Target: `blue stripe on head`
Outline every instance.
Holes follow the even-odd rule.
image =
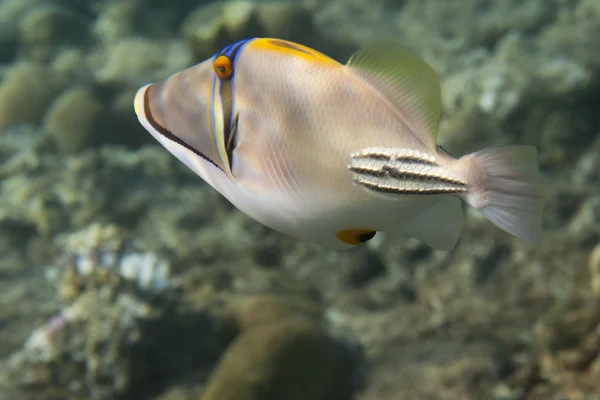
[[[231,113],[230,124],[229,129],[232,129],[234,124],[236,111],[235,96],[235,90],[233,81],[233,77],[235,74],[235,65],[237,57],[241,51],[250,41],[254,40],[254,38],[240,40],[223,48],[223,49],[214,55],[215,59],[220,56],[224,55],[230,60],[232,68],[232,84],[230,85],[231,95]]]
[[[233,75],[235,75],[235,64],[237,57],[245,46],[254,39],[245,39],[234,44],[231,49],[228,49],[228,57],[231,59]],[[235,91],[234,87],[236,82],[232,82],[231,89],[232,109],[231,128],[233,128],[233,124],[235,119],[234,117],[237,112],[236,109],[235,95]]]
[[[244,46],[255,38],[250,38],[248,39],[243,39],[226,46],[218,52],[214,54],[213,59],[215,59],[221,56],[226,56],[230,60],[233,72],[235,69],[235,62],[238,55]]]
[[[223,48],[212,57],[215,62],[219,57],[227,58],[230,69],[230,75],[222,78],[218,77],[218,72],[214,74],[211,87],[211,105],[212,127],[214,138],[218,148],[221,159],[224,163],[229,163],[229,168],[231,168],[232,159],[230,153],[233,149],[229,145],[235,133],[234,129],[237,113],[236,107],[235,84],[235,63],[240,52],[252,39],[245,39],[236,42]],[[223,122],[222,132],[218,132],[216,123],[217,119]],[[220,112],[218,116],[216,114],[216,107],[217,103],[220,107]],[[223,143],[226,145],[223,150]],[[226,150],[227,155],[223,154]]]
[[[235,53],[237,53],[237,49],[245,43],[251,39],[243,39],[227,46],[220,51],[218,55],[224,55],[231,59],[235,58]]]

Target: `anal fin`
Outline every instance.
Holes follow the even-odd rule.
[[[436,250],[450,250],[455,246],[459,239],[463,223],[464,215],[462,206],[462,202],[458,197],[452,196],[443,196],[431,206],[422,211],[402,224],[401,231],[408,236],[416,238]]]

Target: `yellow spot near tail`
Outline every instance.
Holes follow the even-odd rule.
[[[352,245],[358,245],[363,243],[371,239],[375,236],[376,232],[370,229],[350,229],[336,232],[336,237],[341,241],[347,244]]]

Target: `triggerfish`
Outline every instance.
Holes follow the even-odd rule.
[[[524,240],[534,242],[541,237],[543,204],[536,149],[529,146],[509,146],[485,149],[457,158],[437,145],[437,133],[441,112],[440,82],[432,67],[392,39],[378,41],[355,53],[345,65],[306,46],[278,39],[254,38],[233,43],[206,60],[159,81],[141,87],[135,96],[135,110],[141,124],[169,151],[243,212],[260,223],[293,237],[336,249],[358,245],[374,237],[377,231],[397,231],[420,240],[434,249],[449,250],[458,242],[463,222],[463,202],[473,207],[501,229]]]

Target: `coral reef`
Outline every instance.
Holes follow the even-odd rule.
[[[111,0],[82,2],[71,0],[5,0],[0,2],[0,399],[48,400],[59,399],[332,399],[598,399],[600,376],[600,118],[596,108],[600,98],[600,3],[595,0],[426,1],[350,0],[263,1]],[[245,36],[273,36],[299,41],[343,62],[351,52],[373,39],[396,37],[428,61],[441,77],[443,104],[439,141],[452,153],[458,155],[486,146],[519,143],[535,145],[539,150],[546,200],[543,241],[534,247],[507,236],[469,208],[460,244],[452,252],[438,252],[395,234],[381,234],[364,247],[334,253],[281,235],[251,221],[156,144],[137,122],[131,105],[136,88],[208,57],[224,45]]]

